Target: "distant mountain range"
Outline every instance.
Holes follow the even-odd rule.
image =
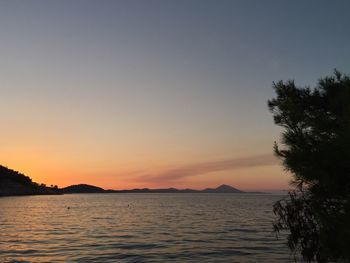
[[[122,190],[106,190],[102,188],[90,185],[84,184],[80,184],[78,185],[74,185],[70,186],[60,189],[60,193],[244,193],[244,192],[233,187],[228,185],[224,184],[216,188],[207,188],[203,190],[185,189],[168,188],[154,189],[144,188],[140,189]]]
[[[43,184],[34,183],[31,178],[11,169],[0,165],[0,196],[25,195],[48,195],[63,194],[86,193],[247,193],[231,186],[223,184],[216,188],[207,188],[203,190],[169,188],[151,189],[147,188],[126,190],[106,190],[96,186],[85,184],[72,185],[64,188],[59,188],[56,186],[49,187]]]

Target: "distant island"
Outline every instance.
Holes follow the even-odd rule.
[[[74,193],[246,193],[233,187],[228,185],[224,184],[216,188],[207,188],[203,190],[185,189],[168,188],[154,189],[144,188],[140,189],[120,190],[106,190],[102,188],[90,185],[84,184],[77,184],[79,185],[74,185],[59,189],[60,192],[65,194]]]
[[[72,185],[67,187],[61,188],[51,185],[50,187],[43,184],[34,183],[31,178],[19,172],[0,165],[0,196],[30,195],[52,195],[65,194],[88,193],[249,193],[240,190],[228,185],[223,184],[216,188],[208,188],[201,190],[189,189],[163,188],[157,189],[141,188],[143,189],[118,190],[104,189],[96,186],[85,184]],[[253,192],[257,194],[261,192]]]

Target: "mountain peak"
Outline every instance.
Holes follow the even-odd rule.
[[[219,186],[215,189],[220,190],[239,190],[229,185],[223,184]]]
[[[213,189],[214,188],[208,188],[203,191],[207,192],[224,193],[241,193],[243,192],[229,185],[223,184],[219,186],[218,187]]]

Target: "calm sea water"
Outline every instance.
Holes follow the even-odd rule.
[[[75,195],[49,196],[7,197],[0,198],[0,262],[173,262],[293,262],[283,240],[277,240],[272,230],[272,204],[282,196],[272,195],[243,194],[73,194]]]

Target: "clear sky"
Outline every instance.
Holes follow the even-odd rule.
[[[350,74],[350,1],[259,1],[149,0],[105,1],[44,1],[0,1],[0,115],[1,119],[0,154],[1,164],[20,171],[40,182],[62,186],[79,183],[87,183],[114,189],[141,187],[188,187],[197,188],[212,187],[225,183],[243,189],[279,189],[288,187],[289,176],[272,157],[272,143],[279,138],[280,129],[274,126],[265,102],[274,95],[271,85],[273,81],[293,79],[300,85],[314,85],[319,77],[332,73],[334,68]]]

